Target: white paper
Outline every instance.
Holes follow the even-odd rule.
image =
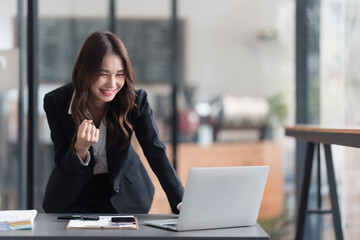
[[[111,218],[116,216],[99,216],[99,220],[93,221],[95,220],[84,220],[86,221],[80,220],[69,220],[69,222],[67,226],[67,228],[80,228],[78,229],[85,228],[112,228],[116,229],[127,228],[136,228],[136,224],[115,224],[111,222]]]

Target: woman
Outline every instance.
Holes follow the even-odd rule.
[[[92,213],[147,213],[152,203],[154,189],[150,179],[142,163],[130,143],[133,131],[134,132],[151,167],[158,178],[167,196],[173,213],[178,213],[178,206],[182,199],[183,193],[183,187],[176,173],[168,160],[165,147],[161,140],[144,90],[134,90],[134,74],[126,48],[119,38],[108,32],[95,32],[88,37],[81,49],[73,69],[72,78],[72,84],[67,84],[45,95],[44,102],[44,107],[50,128],[55,152],[55,165],[48,182],[45,193],[43,208],[47,212]]]

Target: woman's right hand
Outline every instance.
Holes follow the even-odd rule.
[[[98,141],[99,137],[99,129],[96,128],[92,121],[93,120],[87,120],[85,119],[79,126],[77,133],[77,139],[74,147],[77,153],[83,161],[84,160],[85,160],[86,155],[89,150],[90,147]]]

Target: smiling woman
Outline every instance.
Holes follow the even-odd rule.
[[[92,99],[93,103],[100,107],[109,102],[110,102],[121,89],[125,83],[125,76],[123,68],[123,64],[121,59],[118,55],[111,53],[107,53],[104,57],[102,63],[101,72],[96,82],[93,83],[90,87],[90,92],[92,95]]]
[[[140,159],[131,146],[131,136],[135,133],[151,167],[157,176],[167,196],[173,212],[178,213],[178,204],[182,201],[183,187],[166,154],[165,146],[160,139],[158,130],[145,91],[134,89],[134,75],[129,56],[125,47],[121,40],[113,34],[108,32],[95,32],[88,37],[81,49],[73,69],[72,84],[67,84],[45,95],[44,102],[44,107],[51,132],[51,137],[54,144],[55,156],[55,165],[46,188],[43,207],[46,212],[97,213],[147,213],[153,200],[154,188],[150,179]]]
[[[101,71],[99,76],[96,81],[92,83],[89,89],[89,97],[88,101],[90,106],[89,110],[93,117],[94,122],[96,127],[99,127],[102,118],[104,114],[104,110],[106,109],[106,105],[115,98],[116,94],[121,90],[125,83],[125,75],[124,70],[123,63],[121,59],[118,55],[111,53],[107,53],[104,57],[102,62]]]

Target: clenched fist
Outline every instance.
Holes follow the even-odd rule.
[[[99,129],[96,128],[92,121],[93,120],[87,120],[85,119],[79,126],[77,133],[77,139],[75,145],[75,150],[82,160],[84,160],[88,151],[90,147],[98,141],[99,137]]]

